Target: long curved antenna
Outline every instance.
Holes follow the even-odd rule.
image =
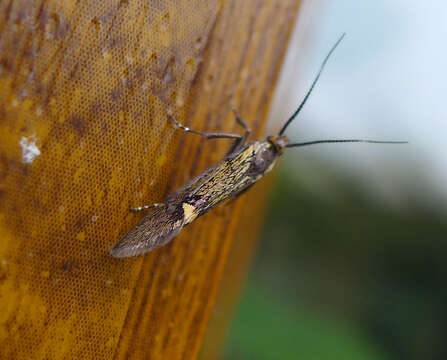
[[[279,135],[282,135],[291,122],[292,122],[302,109],[305,104],[307,101],[317,82],[327,62],[331,55],[342,40],[346,34],[347,33],[343,33],[331,49],[324,60],[311,86],[301,103],[297,109],[293,114],[287,121],[282,128],[279,133]]]
[[[377,141],[373,140],[353,139],[342,139],[340,140],[319,140],[306,142],[298,143],[294,143],[286,145],[287,148],[292,147],[298,147],[312,145],[326,143],[356,143],[360,142],[365,143],[391,144],[405,144],[409,142],[405,141]]]

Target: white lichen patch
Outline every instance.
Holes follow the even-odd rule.
[[[31,135],[29,138],[25,137],[20,138],[19,145],[21,146],[22,150],[22,163],[29,164],[33,162],[35,158],[41,154],[40,150],[39,149],[36,145],[36,140],[35,135]]]

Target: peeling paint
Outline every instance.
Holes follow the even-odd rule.
[[[19,144],[21,146],[22,150],[22,163],[29,164],[33,162],[35,158],[41,154],[40,150],[39,149],[36,145],[36,140],[35,135],[31,135],[29,138],[25,137],[21,137]]]

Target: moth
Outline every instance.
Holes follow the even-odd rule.
[[[355,142],[378,143],[406,143],[399,141],[380,141],[356,139],[334,140],[321,140],[298,143],[290,143],[284,132],[290,124],[297,116],[307,101],[321,74],[329,58],[343,38],[344,33],[333,46],[325,58],[315,78],[300,105],[283,126],[277,135],[269,136],[264,140],[246,142],[250,134],[250,130],[234,108],[235,121],[245,130],[243,135],[223,133],[205,133],[188,128],[179,123],[172,115],[167,115],[176,127],[188,133],[196,134],[208,139],[219,139],[223,138],[234,139],[234,143],[222,160],[193,179],[177,191],[165,198],[163,202],[131,209],[132,211],[152,210],[115,245],[110,251],[111,255],[118,258],[134,256],[146,253],[165,244],[178,235],[181,230],[196,219],[226,200],[238,197],[245,192],[274,167],[277,160],[283,153],[286,148],[305,146],[323,143],[340,143]]]

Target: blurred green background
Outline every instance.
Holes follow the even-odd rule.
[[[331,58],[312,95],[297,119],[286,131],[292,142],[322,139],[365,138],[380,140],[409,140],[409,145],[338,144],[292,149],[283,156],[276,172],[276,180],[260,243],[230,331],[223,360],[306,359],[383,359],[394,360],[447,359],[447,219],[447,157],[445,96],[447,89],[445,64],[447,53],[445,45],[447,1],[383,0],[366,1],[344,0],[304,1],[282,70],[271,111],[270,128],[265,132],[272,135],[295,109],[306,92],[327,52],[343,31],[348,34]]]
[[[313,166],[315,176],[330,178],[332,185],[330,192],[315,193],[296,172],[290,172],[286,165],[279,170],[259,249],[254,262],[231,329],[224,359],[447,359],[447,292],[445,284],[447,269],[446,223],[442,218],[442,211],[420,202],[404,208],[386,206],[374,199],[350,178],[326,166],[316,159]]]

